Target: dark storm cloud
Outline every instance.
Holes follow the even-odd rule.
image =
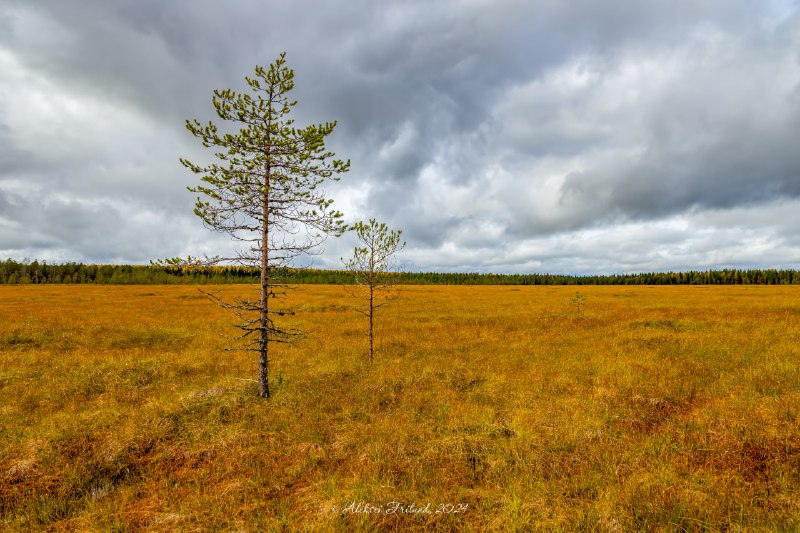
[[[15,148],[13,141],[13,133],[9,127],[4,124],[0,124],[0,144],[3,148],[0,152],[0,176],[6,175],[13,172],[20,172],[29,168],[26,162],[33,160],[32,154],[26,152]]]
[[[406,263],[410,268],[607,269],[614,262],[592,243],[618,230],[628,235],[628,248],[613,247],[621,268],[662,268],[679,261],[701,261],[705,252],[686,232],[697,213],[752,209],[748,215],[800,198],[800,160],[793,141],[800,122],[800,23],[797,2],[697,1],[377,2],[299,2],[277,5],[241,0],[227,2],[81,1],[10,2],[0,8],[0,188],[8,195],[30,186],[58,194],[36,218],[36,196],[23,208],[2,207],[0,232],[25,221],[29,245],[8,233],[0,233],[0,253],[38,253],[50,246],[86,259],[143,261],[218,246],[191,217],[191,196],[183,187],[193,181],[177,163],[178,156],[205,157],[182,127],[186,118],[212,119],[211,89],[243,86],[243,76],[285,51],[297,75],[298,123],[339,120],[330,147],[353,162],[353,171],[330,190],[351,219],[375,216],[406,230]],[[94,234],[86,221],[148,229],[126,233],[124,246]],[[335,266],[351,241],[330,241],[322,265]],[[777,241],[793,233],[778,219],[769,228]],[[662,220],[683,220],[684,230],[666,229]],[[722,237],[720,247],[748,254]],[[670,238],[646,238],[649,231],[667,232]]]
[[[14,249],[21,249],[31,247],[46,250],[72,244],[81,249],[91,247],[93,243],[105,241],[104,235],[117,233],[122,225],[123,221],[118,212],[106,205],[89,202],[75,202],[63,199],[48,197],[39,191],[35,195],[9,191],[0,191],[0,205],[4,218],[8,221],[13,221],[13,226],[0,227],[0,238],[7,247]],[[51,222],[42,224],[42,220]]]
[[[642,150],[631,157],[620,158],[613,163],[569,174],[564,181],[561,200],[565,204],[592,206],[594,216],[618,212],[637,218],[649,219],[683,211],[689,207],[727,208],[781,198],[800,198],[800,153],[794,149],[796,132],[800,130],[800,56],[797,52],[800,38],[796,25],[787,25],[775,32],[773,41],[757,43],[746,51],[742,42],[724,43],[735,50],[715,59],[716,42],[698,48],[699,60],[694,66],[689,59],[681,65],[680,76],[665,83],[666,87],[647,104],[625,111],[639,111],[643,117],[640,124],[629,126],[627,131],[638,131],[644,142],[639,141]]]

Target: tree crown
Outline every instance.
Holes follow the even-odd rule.
[[[268,247],[281,252],[271,256],[276,263],[287,264],[292,257],[308,251],[321,242],[324,234],[340,235],[346,228],[339,211],[331,209],[332,200],[325,197],[320,185],[329,180],[339,180],[339,174],[349,171],[350,162],[338,159],[325,146],[325,138],[332,133],[336,125],[335,121],[297,128],[289,115],[296,102],[288,97],[294,86],[294,72],[285,65],[285,52],[267,68],[256,66],[253,77],[245,77],[251,92],[239,93],[231,89],[214,90],[212,101],[218,117],[240,129],[233,133],[222,133],[217,125],[211,121],[204,125],[197,120],[186,120],[186,127],[205,147],[215,149],[214,162],[203,165],[181,158],[181,163],[192,172],[201,176],[202,183],[188,189],[198,195],[194,211],[208,228],[229,234],[237,240],[257,243],[233,259],[240,262],[253,262],[258,256],[260,235],[265,219],[271,236]],[[307,238],[297,237],[303,229]]]

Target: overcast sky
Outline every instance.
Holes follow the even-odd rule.
[[[233,245],[223,236],[207,231],[192,213],[193,195],[185,189],[197,179],[179,164],[179,157],[202,159],[203,150],[183,126],[187,118],[212,119],[211,93],[214,88],[242,89],[255,64],[268,65],[283,51],[296,74],[297,124],[339,121],[328,147],[352,162],[352,170],[327,191],[350,221],[375,217],[403,230],[408,246],[398,259],[408,270],[582,273],[606,273],[741,267],[800,268],[800,2],[781,0],[630,0],[298,1],[0,0],[0,258],[64,261],[145,263],[152,259],[228,251]],[[346,238],[328,240],[323,254],[306,261],[318,267],[338,267],[355,242]]]

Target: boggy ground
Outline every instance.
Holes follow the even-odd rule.
[[[256,354],[225,351],[234,318],[191,287],[117,286],[0,286],[0,528],[12,530],[406,530],[800,530],[800,287],[403,287],[398,299],[378,316],[376,361],[368,365],[364,318],[348,309],[349,298],[341,286],[303,286],[288,292],[297,313],[289,322],[307,332],[294,346],[277,346],[271,368],[274,396],[269,402],[255,397]],[[254,286],[213,287],[228,296],[255,292]]]

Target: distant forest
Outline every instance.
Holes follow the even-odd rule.
[[[800,271],[793,270],[759,269],[739,270],[726,268],[725,270],[577,276],[553,274],[507,274],[402,272],[394,274],[399,284],[436,285],[687,285],[744,285],[777,285],[800,284]],[[19,262],[10,259],[0,262],[0,284],[147,284],[151,285],[170,284],[250,284],[259,282],[258,269],[236,266],[222,266],[195,268],[143,265],[87,265],[78,263],[52,264],[43,261]],[[345,270],[289,269],[284,272],[284,282],[292,284],[350,284],[353,277]]]

